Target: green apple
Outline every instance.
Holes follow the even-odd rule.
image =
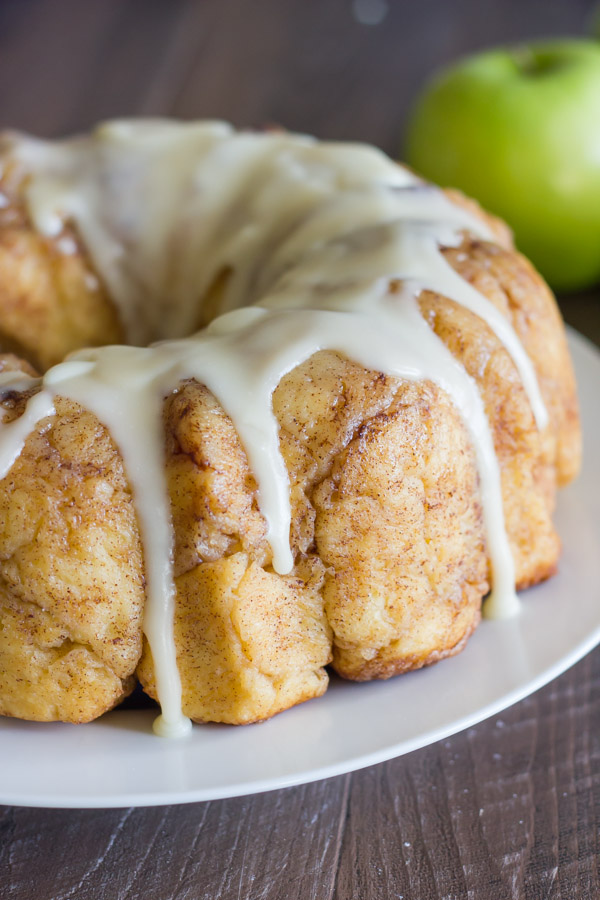
[[[444,185],[457,187],[480,201],[483,206],[505,219],[513,229],[518,247],[528,255],[556,290],[576,290],[600,281],[600,44],[588,40],[558,39],[520,46],[490,50],[463,60],[436,77],[419,98],[408,128],[407,161],[427,178]]]

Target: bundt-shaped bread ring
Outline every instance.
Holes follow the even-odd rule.
[[[352,680],[385,678],[458,653],[479,622],[483,596],[502,579],[492,495],[495,490],[518,589],[552,575],[560,547],[551,519],[556,488],[578,472],[580,440],[574,381],[561,319],[551,292],[513,247],[507,229],[456,193],[437,191],[369,148],[325,145],[287,135],[237,135],[223,126],[117,122],[88,137],[53,146],[14,135],[5,138],[0,235],[0,386],[3,412],[0,446],[0,713],[35,720],[89,721],[121,701],[137,680],[162,703],[166,726],[176,730],[183,715],[197,721],[243,723],[261,720],[327,690],[326,665]],[[414,334],[423,338],[424,367],[395,361],[406,330],[409,355]],[[60,361],[79,347],[170,338],[155,349],[87,350]],[[195,292],[195,309],[175,316],[166,307],[170,287],[183,304]],[[191,228],[207,231],[201,245],[180,249]],[[126,277],[136,284],[127,312],[119,295]],[[285,496],[270,494],[264,470],[280,485],[283,465]],[[225,311],[199,338],[179,339]],[[118,282],[113,273],[128,252],[134,261]],[[158,231],[130,225],[162,214]],[[145,320],[139,297],[156,296]],[[165,200],[169,190],[177,192],[177,217]],[[146,196],[148,172],[155,179],[157,196]],[[213,379],[217,349],[227,362]],[[262,389],[270,408],[251,406]],[[119,190],[126,194],[121,210],[111,207]],[[41,381],[28,365],[50,370]],[[477,441],[494,448],[497,466]],[[429,362],[434,350],[447,368]],[[212,194],[217,174],[224,184]]]

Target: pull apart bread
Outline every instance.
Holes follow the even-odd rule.
[[[223,124],[150,121],[109,122],[87,136],[53,144],[10,132],[3,138],[0,225],[0,393],[0,714],[41,721],[88,722],[118,704],[137,682],[163,706],[158,731],[177,734],[191,720],[242,723],[260,721],[327,690],[327,666],[354,681],[386,678],[459,653],[480,620],[481,605],[494,616],[517,611],[516,590],[537,583],[555,572],[560,545],[551,520],[556,488],[573,478],[579,466],[580,437],[574,380],[562,323],[552,294],[530,264],[514,250],[507,228],[457,193],[431,187],[372,147],[323,143],[295,135],[238,133]]]

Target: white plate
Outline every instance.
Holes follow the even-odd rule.
[[[461,730],[497,712],[539,688],[573,664],[600,641],[600,477],[596,466],[600,456],[600,424],[597,417],[600,382],[600,354],[579,335],[570,335],[579,380],[581,405],[585,424],[585,462],[582,477],[560,495],[557,520],[564,547],[559,574],[549,582],[527,592],[520,616],[505,622],[484,622],[461,655],[434,667],[388,681],[360,685],[335,680],[324,697],[302,705],[263,724],[238,728],[214,725],[196,726],[189,737],[171,742],[154,736],[151,731],[152,711],[116,711],[89,725],[40,724],[0,719],[0,803],[44,807],[107,807],[156,805],[223,798],[279,788],[336,775],[401,755]]]

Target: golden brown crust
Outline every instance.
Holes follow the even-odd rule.
[[[581,463],[581,436],[575,378],[562,320],[553,294],[530,263],[519,253],[494,244],[467,240],[460,249],[444,249],[444,254],[459,274],[486,296],[511,322],[535,368],[541,392],[551,420],[551,426],[544,438],[551,443],[546,449],[549,464],[555,467],[559,486],[565,484],[578,474]]]
[[[36,233],[27,219],[23,199],[26,177],[12,167],[4,170],[0,182],[0,191],[9,202],[0,211],[0,352],[16,352],[42,371],[59,362],[70,352],[81,347],[122,342],[123,335],[114,306],[93,269],[82,243],[72,228],[66,226],[57,238],[46,238]]]
[[[164,404],[167,441],[167,474],[175,536],[175,569],[177,596],[175,626],[178,666],[182,680],[184,713],[197,721],[215,721],[242,724],[265,719],[290,706],[324,693],[328,680],[324,667],[331,659],[331,636],[320,593],[323,567],[314,556],[299,561],[291,577],[278,576],[266,565],[270,560],[265,524],[258,510],[255,483],[234,427],[207,389],[194,382],[188,382]],[[156,695],[151,655],[146,643],[138,674],[146,692]]]
[[[281,577],[264,570],[242,552],[232,556],[200,565],[177,579],[177,607],[175,621],[175,637],[178,650],[178,666],[183,685],[182,700],[184,713],[196,721],[212,721],[242,724],[263,720],[295,704],[321,695],[329,683],[324,667],[330,661],[330,631],[323,613],[323,604],[318,589],[321,578],[316,561],[303,576]],[[147,644],[138,673],[146,691],[156,697],[151,655]]]
[[[335,669],[350,677],[363,678],[377,655],[380,665],[405,669],[451,652],[478,620],[482,594],[487,590],[481,514],[472,452],[464,426],[447,398],[432,384],[409,384],[367,370],[333,353],[323,351],[287,375],[275,392],[272,402],[280,423],[281,449],[290,474],[292,497],[292,542],[297,562],[292,578],[281,578],[270,570],[270,551],[256,503],[256,486],[235,430],[212,396],[201,386],[188,381],[166,404],[167,470],[176,540],[175,557],[178,596],[175,624],[179,666],[184,684],[184,710],[195,719],[244,722],[258,720],[286,706],[321,693],[327,680],[323,671],[333,652]],[[147,648],[138,674],[148,690],[154,694],[151,660]]]
[[[421,307],[428,322],[479,385],[491,429],[501,473],[506,528],[515,560],[518,587],[532,582],[536,571],[544,577],[555,567],[560,546],[550,517],[554,504],[555,468],[544,459],[544,442],[535,424],[527,398],[514,364],[496,337],[469,311],[441,298],[426,294],[421,298]]]
[[[40,421],[25,443],[23,451],[0,486],[0,712],[27,718],[58,718],[68,721],[88,721],[116,703],[130,691],[135,668],[141,652],[141,618],[143,606],[143,580],[141,548],[131,495],[119,455],[109,435],[93,416],[75,404],[57,398],[56,415]],[[20,414],[19,405],[10,399],[7,403],[9,417]]]
[[[287,375],[272,396],[280,427],[280,446],[290,477],[292,508],[291,545],[297,562],[291,577],[275,575],[252,474],[232,423],[205,387],[187,381],[165,403],[167,474],[175,536],[176,615],[175,631],[185,710],[196,721],[256,722],[326,690],[329,660],[343,676],[358,680],[386,678],[458,653],[478,623],[488,577],[478,480],[468,434],[448,398],[431,383],[409,383],[366,370],[332,352],[321,352]],[[141,637],[144,585],[141,547],[129,488],[113,441],[91,414],[59,398],[54,417],[39,423],[0,491],[0,712],[30,718],[87,721],[113,705],[130,689],[135,668],[149,694],[156,695],[151,654]],[[531,266],[512,250],[509,230],[452,192],[451,198],[484,217],[500,241],[497,245],[471,239],[443,251],[448,262],[511,319],[534,364],[550,414],[551,426],[540,436],[512,360],[488,327],[469,311],[428,291],[419,298],[425,319],[480,385],[500,463],[506,519],[520,588],[548,577],[555,569],[560,547],[551,520],[556,485],[572,478],[579,465],[580,443],[574,381],[562,326],[553,297]],[[0,223],[0,310],[7,341],[43,368],[89,338],[88,325],[99,343],[120,339],[114,312],[104,293],[85,284],[91,268],[79,246],[67,256],[32,232],[18,202]],[[24,395],[4,396],[7,421],[21,413]],[[5,357],[0,369],[21,367],[15,357]],[[79,308],[87,318],[82,329],[76,322]]]
[[[364,664],[356,675],[344,672],[342,677],[357,681],[384,680],[415,670],[429,666],[458,654],[464,649],[468,641],[480,622],[481,616],[479,611],[470,618],[470,624],[455,645],[432,651],[425,656],[415,654],[389,660],[384,660],[378,657]]]
[[[484,210],[476,200],[467,196],[460,190],[453,188],[444,188],[443,192],[449,200],[456,205],[461,207],[483,222],[490,230],[493,235],[496,244],[508,250],[514,250],[513,236],[510,228],[503,220]]]
[[[545,435],[547,457],[555,469],[555,479],[560,487],[578,475],[581,464],[581,432],[575,378],[561,315],[551,290],[530,262],[514,248],[510,230],[502,221],[482,210],[477,203],[455,190],[445,190],[450,199],[481,218],[493,231],[497,244],[466,237],[460,248],[443,248],[443,253],[455,270],[493,303],[510,321],[534,366],[542,395],[550,417],[551,426]]]
[[[63,721],[82,723],[91,721],[121,702],[131,691],[136,683],[132,673],[123,679],[89,647],[72,639],[71,630],[66,626],[61,626],[57,616],[34,603],[29,603],[14,596],[4,588],[0,586],[0,714],[37,721]]]
[[[362,680],[380,671],[403,670],[421,665],[432,653],[446,654],[479,617],[481,598],[487,591],[483,527],[473,455],[465,428],[447,398],[432,383],[403,383],[390,378],[394,391],[391,402],[375,415],[365,420],[346,447],[337,453],[329,474],[313,489],[316,549],[327,570],[323,592],[327,615],[334,632],[334,668],[345,677]]]

